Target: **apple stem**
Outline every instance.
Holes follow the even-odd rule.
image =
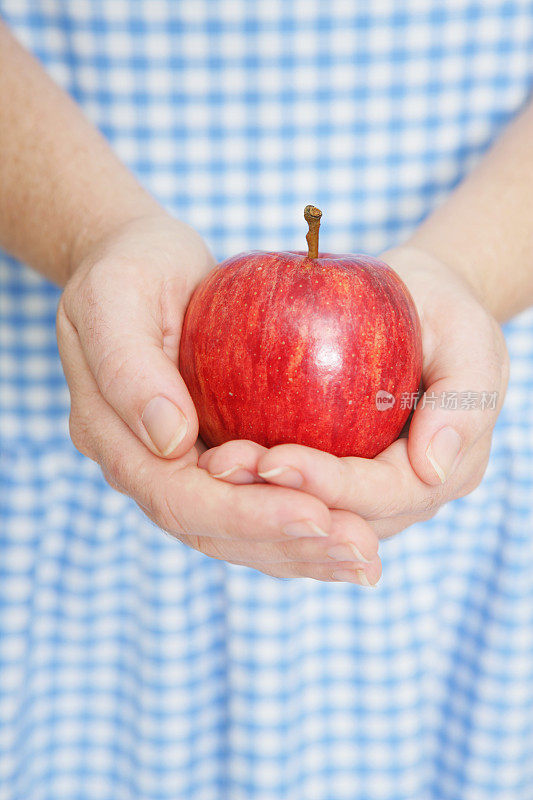
[[[306,238],[308,245],[308,258],[313,259],[318,258],[318,251],[320,221],[322,214],[321,210],[311,205],[307,205],[304,210],[304,217],[309,226],[309,230],[306,236]]]

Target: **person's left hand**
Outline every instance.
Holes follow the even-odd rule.
[[[398,248],[384,254],[383,259],[400,274],[412,294],[421,319],[423,340],[423,394],[413,414],[407,437],[400,438],[373,459],[351,457],[341,458],[297,444],[284,444],[268,449],[249,441],[232,441],[207,451],[200,458],[199,465],[216,477],[234,483],[248,483],[254,480],[302,490],[320,499],[330,508],[348,510],[365,518],[381,538],[389,537],[416,522],[430,519],[444,503],[469,493],[480,483],[488,462],[493,428],[503,401],[508,379],[508,357],[501,327],[483,306],[467,282],[443,263],[414,248]]]

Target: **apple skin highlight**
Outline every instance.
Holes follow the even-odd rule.
[[[307,253],[250,251],[229,258],[213,270],[195,290],[186,313],[181,340],[179,367],[199,415],[201,439],[210,447],[235,439],[249,439],[267,447],[290,442],[315,448],[340,456],[375,457],[398,437],[410,413],[409,404],[402,403],[402,397],[417,392],[421,380],[422,354],[420,323],[414,302],[400,277],[385,263],[370,256],[320,254],[312,258]],[[376,407],[377,392],[388,392],[395,401],[384,408]]]

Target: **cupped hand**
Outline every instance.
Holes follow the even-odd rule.
[[[228,562],[250,566],[275,577],[310,577],[325,581],[344,580],[365,585],[375,585],[381,573],[377,536],[364,519],[343,509],[330,510],[321,498],[289,488],[255,484],[233,485],[216,480],[197,465],[202,448],[195,409],[177,367],[180,335],[184,312],[193,289],[214,263],[207,247],[193,230],[162,212],[126,222],[98,243],[77,263],[60,299],[57,317],[58,345],[71,396],[70,430],[75,447],[101,465],[105,477],[114,488],[131,496],[156,524],[200,552]]]
[[[200,466],[219,479],[236,484],[253,480],[295,489],[319,499],[331,509],[342,509],[359,515],[366,520],[380,538],[388,537],[416,522],[430,519],[445,502],[468,494],[480,483],[488,463],[493,429],[504,398],[508,377],[508,357],[501,328],[481,303],[467,281],[444,264],[419,249],[404,247],[386,252],[382,258],[400,274],[412,294],[421,320],[423,340],[423,393],[416,404],[407,435],[399,439],[373,459],[352,457],[338,458],[323,452],[294,444],[284,444],[268,449],[249,441],[233,441],[207,451],[200,458]],[[403,398],[410,404],[415,398]]]

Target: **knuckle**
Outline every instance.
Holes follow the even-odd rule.
[[[344,508],[351,495],[353,487],[353,480],[348,466],[344,464],[341,466],[342,462],[338,462],[338,470],[330,487],[328,501],[328,505],[332,508]]]
[[[374,480],[370,487],[372,499],[368,514],[363,515],[368,519],[376,519],[394,517],[403,513],[405,508],[413,505],[415,499],[411,473],[403,465],[397,463],[393,458],[383,454],[380,458],[380,472],[379,479]]]
[[[152,493],[151,503],[152,513],[154,519],[159,527],[175,535],[190,535],[180,512],[179,506],[171,497],[171,493],[167,487],[163,487],[162,491],[158,492]],[[200,537],[194,535],[193,538],[200,542]],[[199,547],[194,548],[199,550]]]
[[[208,526],[198,521],[196,512],[204,497],[198,493],[192,492],[188,478],[188,468],[178,466],[168,472],[167,470],[157,476],[153,476],[151,463],[147,462],[141,470],[141,475],[144,493],[153,510],[153,514],[157,525],[163,529],[177,536],[182,536],[196,535],[195,531],[200,529],[204,535],[208,535]],[[137,471],[136,480],[140,477]]]
[[[109,447],[105,455],[106,471],[117,484],[122,485],[128,483],[127,478],[127,459],[125,455],[119,447]]]
[[[420,480],[413,481],[413,476],[397,465],[390,462],[393,472],[390,483],[392,490],[382,501],[382,516],[394,517],[406,514],[415,514],[419,516],[427,516],[428,520],[433,517],[442,505],[442,487],[435,487],[431,489]]]
[[[69,419],[69,432],[71,440],[74,446],[81,454],[94,460],[96,460],[95,452],[92,446],[87,423],[78,413],[71,412]]]
[[[114,490],[122,494],[127,494],[126,490],[122,487],[110,473],[103,467],[100,467],[104,478],[110,487]]]
[[[138,354],[133,350],[130,345],[120,344],[115,346],[107,351],[101,358],[95,373],[95,378],[101,391],[104,396],[111,396],[121,391],[132,379],[132,364],[137,364],[133,371],[138,371]]]
[[[178,538],[184,543],[196,551],[208,557],[233,562],[227,558],[223,547],[220,542],[213,538],[195,534],[181,534]],[[237,560],[235,563],[239,563]]]
[[[290,566],[290,575],[289,577],[293,578],[312,577],[316,577],[313,573],[317,571],[316,567],[314,568],[312,564],[309,564],[301,562],[293,562]]]
[[[442,504],[442,497],[436,492],[432,492],[426,494],[419,499],[415,506],[416,513],[425,519],[431,519],[438,511]]]
[[[159,527],[164,530],[175,535],[181,535],[185,533],[179,524],[173,506],[164,492],[159,496],[157,495],[151,499],[150,507],[151,511],[151,516]]]
[[[280,558],[281,559],[287,561],[293,561],[295,558],[295,548],[298,550],[300,557],[304,557],[307,547],[304,540],[300,541],[284,541],[276,542],[275,547]]]

